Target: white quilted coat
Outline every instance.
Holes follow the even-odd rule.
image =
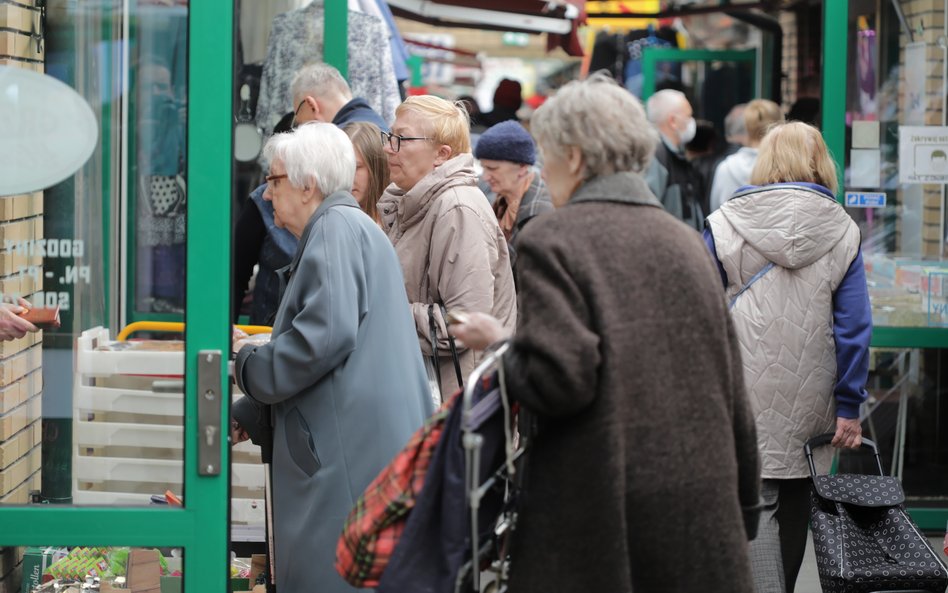
[[[833,295],[857,254],[861,236],[856,224],[836,201],[819,192],[803,186],[777,185],[759,188],[736,195],[708,218],[718,257],[728,277],[727,295],[729,303],[745,284],[769,262],[777,264],[738,298],[731,312],[741,346],[746,384],[755,415],[763,478],[788,479],[810,476],[802,448],[807,438],[834,430],[836,416],[834,390],[838,378],[833,327]],[[822,447],[814,451],[818,472],[827,473],[831,462],[832,448]]]

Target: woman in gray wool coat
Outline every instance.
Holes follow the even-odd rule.
[[[608,78],[596,74],[585,81],[569,83],[535,113],[531,123],[544,157],[543,175],[557,209],[523,230],[516,269],[520,299],[519,324],[504,362],[510,395],[538,417],[538,431],[527,454],[524,494],[511,546],[510,590],[519,593],[597,591],[615,593],[753,592],[747,541],[757,524],[759,465],[754,426],[744,386],[739,350],[715,269],[698,234],[664,211],[641,176],[656,143],[640,103]],[[451,331],[469,347],[482,348],[507,337],[501,326],[486,314],[472,313]]]
[[[290,266],[279,271],[285,287],[269,344],[241,348],[235,364],[236,380],[246,396],[234,404],[235,441],[250,436],[255,443],[272,447],[273,527],[276,585],[281,593],[338,593],[354,591],[334,570],[336,544],[354,501],[403,446],[431,411],[430,393],[397,258],[387,237],[350,194],[356,167],[352,144],[346,134],[332,124],[312,123],[272,138],[264,150],[271,167],[265,199],[272,200],[276,222],[300,239]]]

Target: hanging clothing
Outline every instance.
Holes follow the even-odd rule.
[[[278,15],[273,19],[256,112],[256,125],[266,131],[271,130],[284,114],[295,109],[291,96],[290,85],[294,74],[305,65],[323,60],[325,11],[322,0],[316,0],[304,8]],[[401,101],[393,66],[386,27],[380,19],[360,12],[348,11],[348,82],[354,97],[362,97],[388,123],[393,122],[395,109]]]
[[[385,22],[390,34],[390,39],[389,39],[393,62],[393,65],[396,77],[399,82],[405,81],[410,79],[410,72],[407,64],[408,60],[411,56],[396,24],[390,8],[385,0],[362,0],[364,3],[373,2],[377,5],[380,18]],[[363,10],[368,14],[376,14],[370,10]]]
[[[240,38],[243,54],[243,64],[262,63],[266,57],[270,30],[269,23],[279,14],[302,8],[307,4],[308,0],[270,0],[266,1],[254,0],[241,0],[239,7],[240,21]]]

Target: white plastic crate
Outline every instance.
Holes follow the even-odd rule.
[[[101,351],[96,348],[111,342],[108,328],[96,327],[83,332],[77,340],[76,372],[81,375],[94,376],[121,375],[139,375],[161,377],[182,377],[184,372],[184,352]]]
[[[73,497],[76,504],[139,506],[150,503],[150,494],[161,494],[167,489],[180,493],[183,474],[183,428],[181,420],[184,408],[183,394],[157,393],[146,389],[153,380],[180,379],[183,374],[184,353],[159,351],[97,350],[99,346],[110,342],[109,330],[98,327],[83,332],[77,340],[74,391]],[[264,466],[259,463],[245,463],[259,458],[259,447],[246,442],[232,446],[232,452],[241,462],[232,464],[231,485],[238,497],[231,500],[232,528],[241,527],[241,542],[262,539],[264,516]],[[241,396],[234,389],[234,399]]]

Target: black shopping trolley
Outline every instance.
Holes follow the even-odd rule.
[[[462,566],[458,574],[455,589],[455,593],[501,593],[507,590],[507,578],[509,567],[508,543],[516,524],[516,503],[522,477],[521,464],[526,447],[526,436],[518,433],[515,417],[522,414],[513,408],[506,392],[502,359],[510,345],[503,344],[483,360],[466,381],[462,401],[461,435],[464,452],[466,504],[469,515],[470,558]],[[496,372],[495,388],[481,398],[477,392],[491,372]]]
[[[862,446],[872,450],[880,475],[841,474],[837,475],[818,475],[813,461],[813,448],[829,444],[835,435],[828,433],[810,439],[804,447],[814,487],[811,496],[811,527],[821,587],[824,593],[865,593],[888,592],[911,593],[943,593],[948,585],[948,570],[904,509],[904,494],[899,480],[885,475],[876,443],[868,439],[862,439]]]

